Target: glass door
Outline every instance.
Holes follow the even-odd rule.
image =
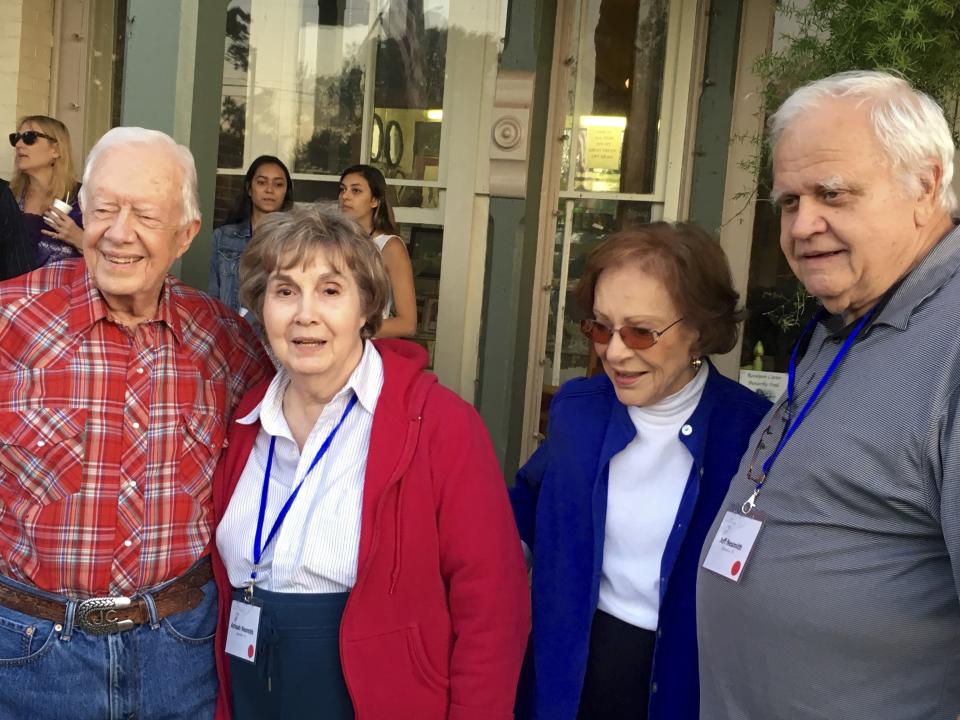
[[[676,218],[679,205],[697,21],[697,0],[570,0],[561,4],[558,30],[560,45],[554,65],[556,94],[550,117],[557,132],[549,134],[547,169],[553,173],[554,217],[541,219],[538,277],[542,278],[535,297],[527,396],[525,453],[529,453],[543,434],[546,406],[561,383],[591,370],[590,345],[580,333],[573,293],[590,250],[612,232],[639,223]]]

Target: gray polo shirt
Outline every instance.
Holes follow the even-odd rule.
[[[702,720],[955,720],[960,712],[960,330],[960,229],[949,233],[902,283],[863,332],[773,466],[756,505],[767,517],[739,584],[699,568],[697,605]],[[797,371],[795,412],[802,407],[840,348],[844,335],[836,317],[816,327]],[[765,428],[772,427],[755,459],[757,471],[772,451],[782,431],[783,400],[774,407],[755,432],[725,503],[739,507],[754,489],[746,476]],[[700,566],[724,513],[724,507],[708,534]]]

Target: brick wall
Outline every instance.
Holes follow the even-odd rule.
[[[2,94],[0,105],[0,138],[14,130],[17,117],[17,105],[16,101],[20,60],[20,46],[23,5],[22,0],[4,0],[0,5],[0,87]],[[12,174],[13,151],[6,142],[0,142],[0,176],[9,179]]]

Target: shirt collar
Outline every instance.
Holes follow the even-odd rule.
[[[955,222],[953,228],[934,246],[913,271],[907,275],[893,293],[886,305],[881,308],[875,324],[886,324],[901,330],[906,329],[910,318],[918,306],[937,291],[955,274],[960,266],[960,227]]]
[[[383,362],[379,353],[371,341],[364,341],[364,350],[360,361],[343,388],[337,392],[332,401],[355,394],[361,407],[370,414],[374,414],[383,383]],[[286,426],[285,420],[281,424],[283,396],[290,380],[286,370],[281,366],[272,380],[262,400],[251,411],[241,418],[237,418],[236,422],[249,425],[259,421],[265,431],[272,435],[280,434]]]
[[[954,220],[954,227],[934,246],[914,269],[891,287],[880,299],[868,324],[860,334],[864,337],[872,326],[883,324],[905,331],[913,313],[920,304],[941,287],[955,274],[960,266],[960,225]],[[829,334],[841,340],[847,336],[857,322],[844,324],[840,315],[826,317],[823,323]]]
[[[102,295],[93,283],[84,261],[80,260],[75,273],[67,285],[70,301],[68,312],[68,326],[71,333],[82,334],[100,320],[109,320],[109,310]],[[175,281],[169,274],[163,283],[157,314],[153,322],[163,322],[169,327],[178,342],[183,343],[182,325],[176,305],[172,297],[172,286]]]

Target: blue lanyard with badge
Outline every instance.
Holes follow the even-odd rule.
[[[800,347],[822,316],[818,314],[808,325],[794,346],[789,363],[785,427],[780,440],[771,454],[762,465],[762,470],[758,477],[753,477],[753,466],[748,470],[747,477],[754,485],[754,490],[743,504],[726,512],[704,560],[703,567],[735,582],[739,582],[763,524],[764,517],[756,509],[758,499],[773,465],[783,449],[799,427],[869,320],[875,310],[871,309],[855,326],[828,367],[809,398],[795,417],[791,419],[795,388],[797,359]],[[765,433],[761,433],[760,444]]]
[[[327,452],[339,430],[357,402],[357,395],[353,394],[338,422],[324,441],[300,481],[282,506],[264,541],[263,534],[272,465],[277,437],[271,437],[261,494],[258,517],[253,546],[253,568],[244,590],[243,601],[233,600],[230,612],[225,652],[247,662],[256,663],[256,657],[261,608],[254,598],[254,588],[264,552],[274,539],[307,478]]]

